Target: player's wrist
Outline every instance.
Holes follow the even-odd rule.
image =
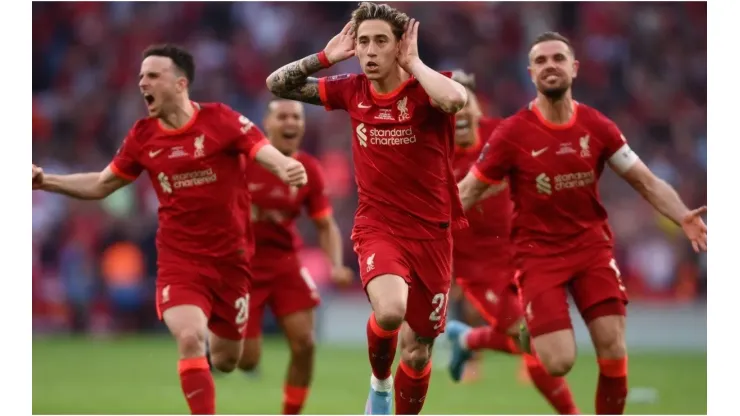
[[[318,59],[323,69],[330,68],[333,64],[333,63],[329,58],[326,53],[324,49],[317,54],[318,55]]]
[[[417,76],[420,71],[425,65],[418,56],[417,57],[411,58],[408,62],[405,69],[412,75]]]

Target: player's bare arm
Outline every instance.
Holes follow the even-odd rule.
[[[411,18],[401,39],[398,58],[399,65],[407,72],[413,75],[419,82],[436,106],[446,113],[454,114],[464,107],[467,101],[467,92],[464,86],[432,69],[423,63],[419,56],[417,43],[419,22]]]
[[[304,186],[307,182],[307,176],[304,165],[293,158],[285,156],[273,146],[268,144],[262,147],[255,155],[255,159],[258,163],[269,171],[277,176],[287,184],[293,186],[299,187]]]
[[[317,229],[319,244],[329,260],[331,265],[331,277],[334,282],[341,285],[349,284],[353,278],[353,271],[343,265],[343,251],[340,231],[334,217],[330,215],[325,216],[314,219],[314,223]]]
[[[102,172],[95,172],[64,175],[45,175],[42,168],[32,165],[32,189],[52,192],[83,200],[99,200],[105,198],[120,188],[130,183],[130,181],[117,176],[113,172],[108,166]]]
[[[500,183],[489,185],[487,189],[483,193],[480,198],[480,200],[484,200],[487,198],[497,195],[508,187],[508,181],[501,181]]]
[[[685,205],[673,187],[663,180],[657,177],[641,160],[637,159],[633,162],[632,166],[626,169],[618,164],[610,162],[611,167],[652,205],[656,210],[682,227],[685,233],[691,242],[695,251],[707,251],[707,228],[701,217],[706,213],[706,205],[692,211]]]
[[[318,79],[310,76],[322,69],[354,56],[354,34],[351,23],[347,23],[341,32],[330,40],[323,52],[311,55],[286,65],[275,71],[267,78],[266,85],[273,94],[282,98],[300,101],[316,105],[322,105],[319,94]]]
[[[485,193],[492,187],[501,186],[499,185],[491,185],[481,181],[470,171],[458,184],[459,193],[464,212],[466,211],[483,198]],[[500,192],[500,188],[495,192]]]

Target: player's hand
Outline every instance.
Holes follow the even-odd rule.
[[[347,286],[353,281],[354,277],[354,272],[349,268],[345,266],[339,266],[337,267],[333,267],[331,271],[331,280],[336,284],[340,286]]]
[[[39,189],[43,186],[44,182],[44,178],[43,169],[32,164],[32,189],[35,190]]]
[[[328,60],[333,64],[343,61],[355,55],[355,33],[352,27],[352,23],[348,22],[344,27],[341,32],[333,37],[327,44],[324,51]]]
[[[418,43],[418,32],[419,22],[412,18],[408,22],[400,41],[397,59],[399,64],[406,72],[411,73],[411,65],[414,61],[419,60]]]
[[[281,178],[286,184],[297,187],[301,187],[307,184],[307,174],[305,168],[302,163],[294,159],[290,158],[287,164],[284,172]]]
[[[707,212],[707,206],[703,206],[699,208],[691,211],[681,220],[681,226],[685,234],[690,241],[695,252],[707,252],[707,227],[701,216]]]

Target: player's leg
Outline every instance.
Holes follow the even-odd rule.
[[[610,253],[605,253],[601,256],[594,256],[595,261],[587,271],[574,280],[571,291],[574,299],[589,330],[596,352],[599,369],[599,376],[595,401],[596,414],[623,414],[628,391],[627,374],[627,351],[625,337],[625,322],[627,297],[621,280],[619,271]]]
[[[195,284],[201,276],[193,273],[191,282],[182,284],[162,284],[163,279],[159,279],[157,286],[157,306],[158,312],[176,341],[179,355],[178,370],[182,390],[192,414],[215,414],[215,385],[208,366],[205,343],[208,330],[207,324],[210,311],[211,298],[206,287]],[[163,270],[160,266],[160,278]]]
[[[315,350],[314,327],[314,312],[313,308],[289,314],[278,319],[288,341],[290,349],[290,359],[284,387],[283,409],[282,414],[287,415],[300,414],[308,396],[313,373]]]
[[[211,358],[214,368],[226,373],[232,372],[236,368],[242,354],[243,340],[246,334],[246,329],[249,317],[250,303],[250,282],[251,276],[248,264],[245,262],[223,263],[217,266],[221,281],[213,286],[212,291],[214,296],[212,313],[208,325],[211,333],[210,338]]]
[[[250,290],[249,307],[249,311],[242,351],[238,364],[239,369],[246,372],[252,372],[256,370],[260,361],[261,356],[262,334],[262,326],[264,311],[271,296],[273,287],[271,280],[263,279],[255,279]]]
[[[284,387],[282,414],[300,414],[308,395],[313,374],[315,347],[314,329],[315,325],[314,311],[320,302],[317,288],[306,268],[291,271],[275,282],[279,286],[271,300],[271,306],[286,337],[290,348],[290,359]]]
[[[393,379],[391,375],[391,369],[395,356],[398,340],[398,334],[406,312],[408,292],[408,284],[405,279],[409,273],[409,268],[405,261],[403,248],[397,240],[387,234],[369,231],[355,232],[353,236],[354,249],[358,256],[361,278],[373,310],[366,326],[369,359],[372,371],[371,386],[365,409],[365,414],[390,414],[392,406]]]
[[[372,279],[366,286],[366,291],[370,300],[373,310],[366,326],[369,358],[372,371],[370,392],[366,405],[365,414],[390,414],[392,405],[393,378],[391,374],[392,367],[398,343],[398,334],[406,312],[408,292],[408,285],[404,279],[398,275],[388,274],[383,274]]]
[[[449,292],[451,285],[452,240],[449,238],[429,241],[408,241],[407,246],[410,253],[409,261],[412,262],[413,268],[408,295],[408,308],[405,318],[406,322],[402,328],[400,340],[401,356],[395,380],[395,388],[396,414],[420,414],[426,397],[431,377],[431,357],[434,340],[445,330],[447,313]]]

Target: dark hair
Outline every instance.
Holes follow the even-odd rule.
[[[549,41],[558,41],[563,42],[567,46],[571,53],[571,54],[575,56],[575,52],[572,44],[568,38],[564,36],[557,32],[549,31],[543,33],[536,37],[534,41],[530,44],[530,50],[538,44]]]
[[[190,86],[194,82],[195,70],[195,65],[193,55],[183,48],[175,45],[167,44],[161,45],[153,45],[148,47],[143,53],[143,58],[146,58],[150,56],[156,56],[169,58],[172,60],[173,64],[179,71],[183,72]]]
[[[378,4],[370,2],[360,2],[358,8],[352,12],[351,19],[355,34],[361,23],[367,20],[381,20],[387,22],[391,27],[393,33],[398,41],[401,38],[410,19],[406,14],[386,4]]]
[[[475,91],[476,87],[475,74],[467,73],[461,69],[457,69],[452,72],[452,80],[456,81],[471,91]]]

